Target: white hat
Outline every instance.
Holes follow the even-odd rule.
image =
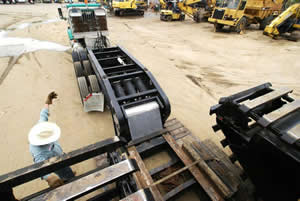
[[[61,130],[60,129],[55,123],[47,122],[41,122],[37,124],[30,130],[28,137],[29,143],[37,146],[49,144],[58,140],[60,137]]]

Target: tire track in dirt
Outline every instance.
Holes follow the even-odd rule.
[[[18,62],[19,58],[21,58],[21,56],[13,56],[12,58],[11,56],[7,66],[4,71],[0,77],[0,85],[1,85],[8,75],[12,69],[14,65]]]

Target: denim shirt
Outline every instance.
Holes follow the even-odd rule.
[[[30,145],[30,151],[33,157],[34,163],[37,163],[48,159],[52,157],[59,156],[63,155],[63,151],[59,143],[58,142],[54,142],[52,143],[40,146]],[[40,114],[40,118],[39,122],[43,122],[48,121],[49,111],[49,110],[45,108],[41,110]],[[50,175],[45,175],[47,176],[43,176],[43,179],[48,179],[46,178]]]

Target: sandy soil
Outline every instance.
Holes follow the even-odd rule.
[[[215,122],[214,117],[209,116],[209,107],[217,103],[219,98],[265,82],[272,82],[275,87],[285,86],[294,89],[295,98],[300,98],[299,64],[300,42],[292,42],[284,40],[275,41],[263,35],[255,26],[251,26],[244,36],[233,33],[213,33],[213,28],[211,24],[205,23],[197,24],[188,19],[183,22],[161,22],[158,15],[151,14],[144,18],[125,18],[109,17],[110,38],[113,43],[122,45],[152,72],[170,99],[172,110],[171,117],[176,117],[181,121],[196,135],[202,139],[211,138],[217,142],[222,139],[222,135],[213,133],[211,127]],[[42,50],[24,54],[19,57],[8,57],[0,58],[0,120],[1,150],[0,175],[23,167],[32,164],[32,158],[28,149],[27,135],[29,130],[37,121],[47,94],[52,90],[58,91],[59,98],[51,108],[50,120],[56,122],[62,128],[62,136],[60,142],[65,152],[70,151],[114,135],[111,117],[109,111],[102,113],[84,113],[81,104],[73,70],[70,52]],[[57,5],[35,4],[37,5],[0,5],[0,30],[9,30],[8,37],[25,37],[54,42],[68,47],[68,40],[66,32],[67,23],[63,21],[55,21],[51,23],[42,23],[46,20],[57,19]],[[25,185],[18,187],[15,192],[18,197],[23,197],[29,192],[36,191],[46,187],[46,183],[38,179]],[[80,174],[95,166],[94,161],[90,160],[86,165],[78,164],[74,168]],[[32,24],[22,29],[22,24],[31,22]]]

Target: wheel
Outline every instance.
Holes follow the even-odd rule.
[[[80,61],[78,52],[73,50],[72,53],[72,58],[73,62],[77,62]]]
[[[88,78],[91,88],[92,93],[97,93],[101,92],[100,87],[98,83],[98,81],[95,75],[89,75]]]
[[[120,11],[119,12],[119,16],[123,16],[124,15],[124,11],[122,10]]]
[[[89,92],[86,79],[84,78],[86,77],[80,77],[76,80],[78,80],[78,83],[80,94],[82,101],[83,103],[83,101],[89,94]]]
[[[172,21],[172,16],[170,15],[166,17],[167,21],[170,21],[168,22]]]
[[[202,16],[202,14],[200,10],[197,10],[193,15],[193,20],[198,23],[201,22]]]
[[[185,15],[180,15],[180,21],[184,21],[185,19]]]
[[[247,21],[246,17],[242,17],[238,23],[237,24],[235,28],[235,30],[237,33],[241,33],[241,34],[245,31],[247,23]]]
[[[78,61],[76,62],[74,62],[74,68],[76,77],[80,77],[85,75],[84,74],[82,66],[80,62]]]
[[[84,71],[86,76],[92,75],[93,73],[93,69],[92,71],[91,65],[89,61],[90,60],[85,60],[83,61],[82,62]]]
[[[214,32],[220,32],[224,26],[225,25],[221,24],[215,23],[214,26]]]
[[[264,30],[267,25],[268,25],[272,22],[275,17],[276,16],[271,15],[265,18],[260,22],[259,27],[260,30]]]
[[[144,11],[142,11],[138,14],[141,16],[144,16]]]
[[[81,61],[86,60],[88,60],[87,52],[83,49],[81,49],[78,51],[80,58]]]

